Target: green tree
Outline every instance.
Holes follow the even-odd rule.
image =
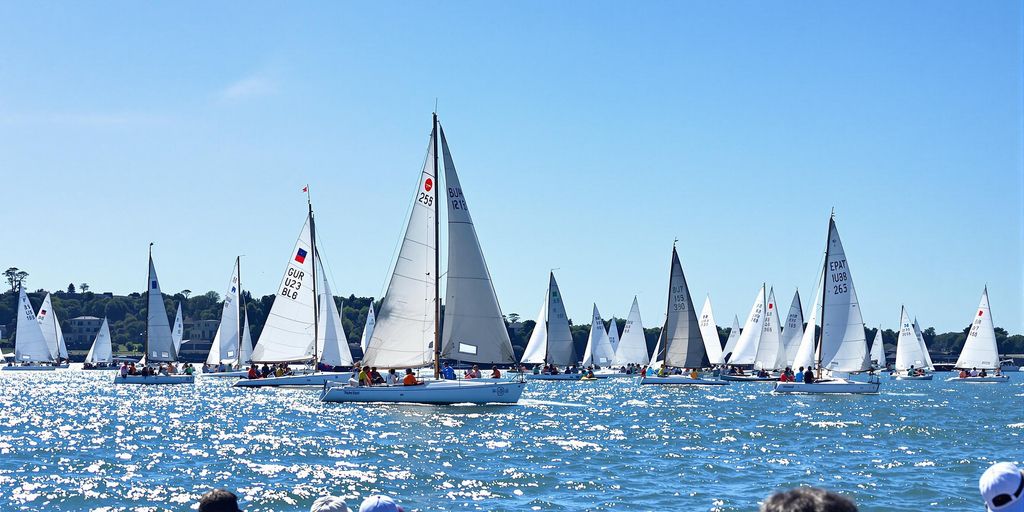
[[[83,293],[85,293],[89,291],[89,286],[88,284],[83,282],[79,286],[79,290]]]
[[[76,292],[76,288],[74,284],[70,282],[67,288],[67,293],[71,294],[75,294]]]

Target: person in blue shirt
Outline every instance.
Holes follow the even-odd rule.
[[[454,370],[449,363],[445,363],[442,369],[442,375],[444,379],[449,380],[455,380],[456,376]]]
[[[804,378],[804,368],[805,367],[801,366],[798,371],[795,375],[793,379],[794,382],[803,382]]]

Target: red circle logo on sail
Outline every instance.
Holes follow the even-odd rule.
[[[433,187],[433,183],[432,179],[428,177],[425,181],[424,184],[424,189],[429,192],[432,188]]]

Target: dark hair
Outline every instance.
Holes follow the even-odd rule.
[[[766,499],[761,508],[761,512],[857,512],[857,507],[851,500],[835,493],[818,488],[810,487],[799,487],[786,491],[777,493]]]
[[[225,489],[215,489],[208,492],[201,497],[198,508],[199,512],[240,512],[237,496],[233,493]]]

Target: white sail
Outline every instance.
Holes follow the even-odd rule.
[[[637,299],[635,296],[630,311],[624,326],[621,338],[615,352],[615,356],[613,360],[613,366],[623,366],[631,363],[645,365],[650,362],[647,344]]]
[[[804,330],[792,365],[794,371],[800,368],[804,368],[810,371],[816,366],[815,362],[816,342],[816,330],[820,308],[821,290],[820,287],[815,295],[815,301],[810,311],[811,313]]]
[[[375,323],[374,307],[372,301],[371,301],[364,326],[360,344],[362,351],[365,353],[371,339]]]
[[[436,331],[435,275],[436,269],[436,233],[434,203],[437,198],[437,183],[433,168],[434,148],[431,143],[419,179],[411,213],[387,291],[379,310],[371,340],[363,357],[363,364],[384,368],[408,368],[429,366],[433,361],[433,347]]]
[[[765,286],[763,285],[760,289],[739,337],[729,363],[735,365],[753,365],[756,359],[764,322]]]
[[[111,336],[107,319],[105,317],[103,322],[85,359],[85,362],[94,364],[101,363],[108,363],[112,362],[112,347]]]
[[[252,364],[253,346],[247,312],[246,310],[243,314],[243,333],[241,345],[239,349],[239,362],[244,365]]]
[[[320,307],[317,346],[317,353],[319,357],[319,362],[332,366],[352,366],[353,360],[345,333],[340,314],[325,275],[321,266],[319,275],[323,275],[320,302]]]
[[[740,337],[741,331],[741,327],[738,320],[738,316],[734,315],[734,321],[729,336],[723,349],[723,359],[731,362],[731,358]]]
[[[596,304],[594,304],[593,311],[593,315],[590,332],[582,363],[584,367],[595,366],[607,367],[611,364],[614,357],[614,351],[612,347]]]
[[[848,261],[834,221],[830,217],[827,257],[825,267],[823,316],[822,321],[821,361],[825,368],[834,372],[858,372],[870,369],[870,365],[863,321]]]
[[[934,372],[934,365],[932,360],[917,319],[915,317],[913,324],[916,336],[920,345],[920,348],[924,356],[925,368]]]
[[[36,319],[41,329],[50,352],[51,359],[56,360],[62,359],[67,360],[67,352],[63,337],[56,314],[53,310],[51,299],[51,295],[47,293],[39,309]]]
[[[49,362],[55,359],[45,338],[39,322],[23,286],[19,286],[19,310],[17,320],[15,347],[15,358],[17,362]]]
[[[986,286],[975,316],[974,317],[964,346],[955,366],[956,368],[969,369],[980,369],[993,370],[999,367],[999,361],[998,350],[987,290]]]
[[[710,364],[715,365],[719,365],[724,364],[721,341],[719,337],[717,325],[714,319],[710,297],[711,296],[707,296],[702,309],[699,319],[700,329]]]
[[[754,367],[760,369],[782,369],[786,367],[786,356],[784,347],[781,340],[780,325],[780,319],[773,289],[770,288],[766,303],[766,309],[762,326],[762,331],[754,361]]]
[[[904,371],[908,370],[912,367],[916,369],[926,369],[928,365],[922,350],[922,346],[916,335],[914,327],[905,308],[901,308],[901,312],[900,327],[897,342],[897,346],[894,364],[894,368],[898,371]]]
[[[536,322],[527,345],[521,358],[521,362],[525,364],[546,364],[545,360],[547,349],[547,321],[549,288],[545,293],[545,298],[542,304],[540,311],[537,316]]]
[[[804,319],[799,291],[797,290],[793,298],[782,333],[782,344],[784,348],[786,359],[786,366],[792,367],[794,363],[804,330]]]
[[[676,249],[673,247],[670,269],[670,281],[663,351],[664,362],[668,367],[687,368],[699,368],[708,366],[708,358],[696,313]]]
[[[660,329],[658,338],[653,352],[650,361],[650,366],[654,368],[660,368],[664,363],[663,354],[661,348],[663,341],[665,330],[664,328]]]
[[[885,353],[881,326],[879,326],[873,339],[870,349],[870,359],[873,365],[880,368],[884,368],[887,364]]]
[[[572,337],[568,319],[557,283],[552,272],[549,279],[547,346],[546,361],[551,364],[560,365],[575,365],[579,360]]]
[[[614,317],[610,319],[609,324],[607,331],[609,342],[612,348],[613,354],[617,351],[619,344],[620,340],[617,323],[616,319]]]
[[[308,215],[288,260],[287,266],[269,314],[252,356],[252,361],[256,363],[298,362],[311,360],[314,338],[315,302],[313,280],[313,262],[315,258],[311,240],[311,217]]]
[[[176,318],[172,330],[172,339],[175,349],[175,353],[180,353],[180,349],[183,339],[183,320],[181,303],[179,302],[177,305]]]
[[[241,333],[239,329],[240,322],[239,307],[240,300],[239,277],[239,261],[236,257],[230,281],[225,290],[220,322],[211,351],[207,359],[207,363],[216,365],[223,364],[233,365],[239,362],[238,351]]]
[[[150,254],[149,263],[148,306],[146,352],[145,356],[147,363],[177,361],[177,353],[175,349],[164,301],[152,257]]]
[[[510,339],[468,206],[468,201],[462,189],[443,129],[439,128],[445,175],[445,184],[448,219],[448,263],[441,357],[461,361],[494,364],[507,364],[515,361]]]

